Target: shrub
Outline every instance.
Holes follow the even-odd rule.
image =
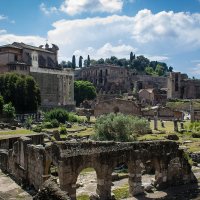
[[[46,112],[44,118],[45,116],[45,121],[50,121],[55,119],[60,123],[65,123],[68,119],[68,112],[66,110],[62,109],[58,108],[60,109],[55,109],[51,110],[48,112]]]
[[[44,122],[43,127],[49,129],[53,128],[53,126],[51,122]]]
[[[10,118],[14,118],[15,116],[15,109],[12,105],[11,101],[10,103],[4,105],[3,108],[3,113],[4,113],[6,117]]]
[[[120,113],[116,114],[112,113],[111,114],[100,116],[97,120],[95,126],[95,132],[94,139],[99,140],[110,140],[126,142],[127,141],[132,141],[136,139],[136,135],[139,134],[144,134],[149,132],[150,128],[149,123],[144,119],[140,119],[137,117],[130,116],[128,115],[124,115]]]
[[[40,125],[36,125],[38,126],[35,126],[32,130],[35,132],[42,132],[42,126]]]
[[[4,100],[2,96],[0,96],[0,115],[2,113],[4,102]]]
[[[65,126],[61,126],[60,129],[60,134],[67,134],[67,131]]]
[[[54,120],[51,120],[52,127],[54,128],[58,128],[59,127],[59,123],[57,119],[52,119]]]
[[[84,120],[79,117],[79,116],[74,113],[70,112],[68,116],[68,121],[71,122],[79,122],[80,123],[84,121]]]
[[[32,125],[33,121],[34,120],[30,117],[28,117],[25,121],[24,126],[28,129],[30,129]]]

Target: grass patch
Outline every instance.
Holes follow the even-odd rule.
[[[84,168],[86,169],[82,170],[80,174],[82,175],[88,173],[96,171],[92,168]]]
[[[11,135],[26,134],[31,134],[35,133],[30,130],[24,129],[18,129],[16,130],[12,130],[4,131],[0,131],[0,138],[1,136],[2,135]]]
[[[128,184],[125,184],[125,185],[119,188],[115,189],[112,191],[115,196],[116,200],[120,200],[126,198],[130,197],[129,196],[129,188]]]
[[[77,197],[77,200],[90,200],[88,195],[81,195]]]

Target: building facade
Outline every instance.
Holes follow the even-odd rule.
[[[166,88],[167,86],[167,78],[165,77],[155,77],[148,75],[135,75],[135,71],[133,69],[112,65],[104,64],[101,64],[92,66],[88,67],[85,67],[77,71],[76,72],[76,79],[79,80],[85,80],[89,81],[93,83],[97,89],[98,92],[103,91],[106,95],[107,93],[111,94],[128,93],[132,93],[134,88],[138,91],[141,89],[156,88],[160,89],[161,88]]]
[[[22,43],[13,42],[13,44],[5,45],[0,47],[0,73],[13,72],[21,74],[30,75],[34,77],[40,88],[41,94],[41,107],[53,107],[57,106],[72,107],[75,105],[74,100],[74,74],[73,70],[69,69],[63,69],[59,67],[58,62],[58,52],[59,48],[53,43],[51,49],[47,43],[44,48],[43,46],[36,47]]]
[[[189,79],[187,75],[186,74],[182,74],[179,72],[171,72],[168,77],[167,87],[168,89],[167,94],[167,98],[173,99],[177,98],[178,99],[200,99],[200,80],[198,79]]]
[[[129,90],[130,86],[129,75],[129,71],[125,68],[117,66],[111,65],[93,65],[95,66],[86,67],[82,68],[79,72],[77,76],[78,81],[79,80],[85,80],[89,81],[93,83],[97,89],[98,92],[103,92],[113,94],[121,92],[126,92]]]

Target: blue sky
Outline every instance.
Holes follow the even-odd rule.
[[[174,67],[175,71],[181,71],[195,77],[200,78],[200,0],[102,0],[17,0],[0,0],[0,45],[11,43],[15,41],[23,42],[38,46],[45,43],[46,39],[51,43],[55,43],[60,47],[59,56],[59,60],[66,60],[70,59],[74,53],[77,57],[82,55],[85,59],[89,53],[90,57],[95,59],[109,57],[112,55],[119,57],[128,57],[131,50],[138,55],[144,55],[152,60],[162,61]]]

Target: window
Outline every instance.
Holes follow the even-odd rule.
[[[14,56],[14,60],[17,61],[18,61],[18,58],[16,54]]]
[[[16,70],[16,66],[10,66],[10,68],[9,66],[10,70]]]

